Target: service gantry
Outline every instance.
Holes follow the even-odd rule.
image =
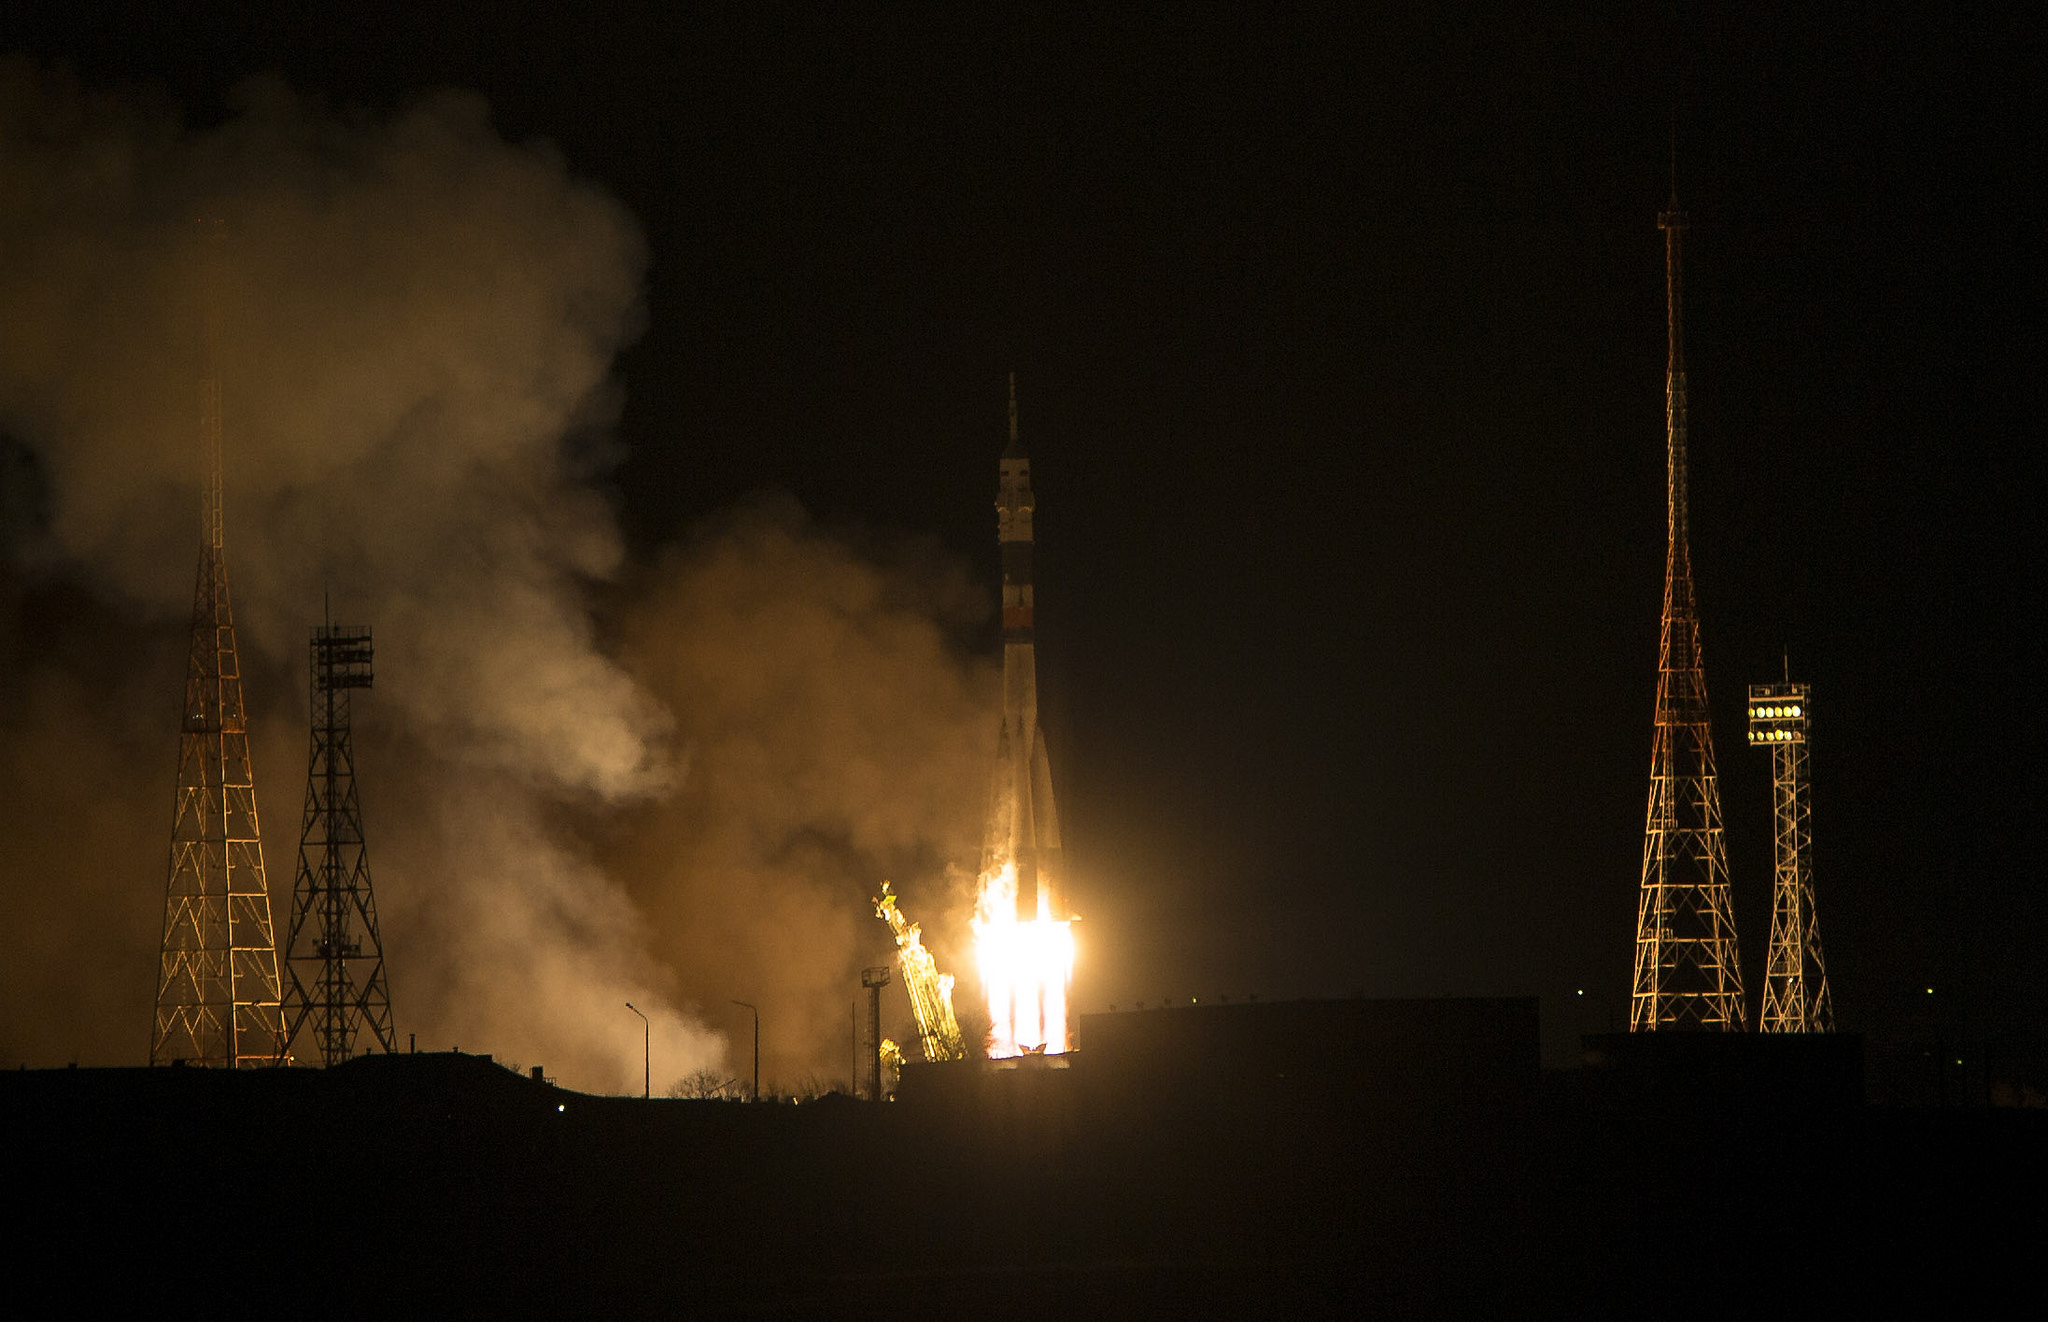
[[[370,629],[327,624],[314,628],[311,637],[311,753],[303,824],[285,952],[287,984],[284,1001],[289,1047],[310,1023],[323,1065],[335,1065],[352,1057],[365,1031],[373,1041],[362,1046],[393,1052],[395,1032],[356,784],[351,734],[351,692],[372,687],[372,642]]]
[[[1766,1033],[1834,1032],[1834,1018],[1818,929],[1812,880],[1808,742],[1811,716],[1809,685],[1785,682],[1750,686],[1748,700],[1748,742],[1772,748],[1774,773],[1775,865],[1774,898],[1767,971],[1759,1028]]]
[[[201,226],[208,295],[205,319],[206,367],[200,386],[202,537],[196,584],[150,1063],[227,1067],[271,1065],[282,1061],[285,1048],[277,955],[262,852],[245,707],[223,545],[222,399],[219,372],[220,307],[217,292],[220,225]]]
[[[950,998],[955,984],[954,976],[940,972],[932,953],[922,944],[920,924],[909,921],[901,910],[887,880],[874,904],[876,913],[890,928],[898,949],[898,963],[918,1024],[924,1057],[929,1063],[964,1059],[966,1052],[964,1039]]]
[[[1639,897],[1630,1024],[1632,1032],[1671,1029],[1737,1030],[1745,1027],[1745,1011],[1689,550],[1686,385],[1681,312],[1681,246],[1687,222],[1674,193],[1670,206],[1658,219],[1664,233],[1667,276],[1667,553],[1653,747]]]

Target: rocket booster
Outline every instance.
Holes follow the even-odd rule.
[[[1009,442],[1000,459],[996,508],[1001,559],[1004,662],[1002,723],[983,860],[984,875],[1013,859],[1016,866],[1016,917],[1022,922],[1067,920],[1062,873],[1062,854],[1049,762],[1038,723],[1033,626],[1033,506],[1028,457],[1019,436],[1014,373],[1010,376]]]

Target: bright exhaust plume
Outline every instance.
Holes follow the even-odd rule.
[[[991,1023],[986,1053],[995,1060],[1029,1054],[1064,1054],[1069,1048],[1067,995],[1076,958],[1070,922],[1053,919],[1042,899],[1037,917],[1023,921],[1017,918],[1017,870],[1013,860],[983,878],[972,925],[978,966]]]

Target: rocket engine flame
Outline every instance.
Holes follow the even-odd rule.
[[[983,877],[972,927],[975,936],[977,961],[991,1022],[986,1054],[995,1060],[1029,1054],[1060,1054],[1069,1050],[1067,995],[1076,956],[1070,921],[1054,920],[1041,903],[1038,916],[1028,921],[1017,918],[1017,869],[1013,859]]]

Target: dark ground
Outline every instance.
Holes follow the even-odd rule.
[[[1143,1091],[1083,1054],[1072,1069],[911,1075],[897,1103],[878,1107],[835,1095],[802,1106],[605,1098],[559,1090],[470,1055],[367,1057],[332,1071],[45,1070],[0,1075],[10,1196],[29,1227],[10,1236],[13,1300],[64,1299],[67,1309],[223,1302],[228,1315],[493,1314],[951,1317],[1428,1316],[1824,1314],[1936,1292],[1954,1308],[1997,1297],[2039,1248],[2048,1111],[1884,1107],[1762,1088],[1654,1088],[1598,1068],[1449,1088],[1283,1086]]]

